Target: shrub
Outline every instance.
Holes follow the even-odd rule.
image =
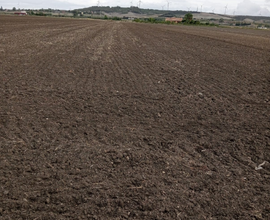
[[[121,20],[121,18],[117,17],[113,17],[112,20]]]

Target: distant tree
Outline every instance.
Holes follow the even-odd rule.
[[[77,17],[79,13],[77,10],[73,10],[72,12],[74,17]]]
[[[16,7],[13,7],[12,10],[15,11],[16,11]]]
[[[156,21],[156,19],[154,18],[148,18],[148,22],[155,23]]]
[[[3,7],[1,5],[0,11],[3,11]]]
[[[224,19],[222,18],[220,18],[219,23],[223,23],[224,21]]]
[[[186,22],[190,23],[193,19],[193,15],[191,13],[187,13],[186,15],[185,13],[184,20],[186,20]]]
[[[112,18],[112,20],[121,20],[121,18],[115,16],[115,17]]]

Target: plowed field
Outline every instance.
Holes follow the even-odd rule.
[[[92,20],[0,16],[0,219],[45,219],[156,219],[219,219],[270,219],[270,53],[270,31],[142,24]]]

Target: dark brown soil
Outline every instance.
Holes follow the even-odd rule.
[[[269,32],[264,31],[140,24],[108,21],[0,16],[0,219],[29,219],[33,220],[62,219],[156,219],[219,219],[270,219],[270,116],[270,43]],[[266,160],[261,169],[254,169]]]

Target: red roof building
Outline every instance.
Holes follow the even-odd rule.
[[[168,21],[172,23],[181,23],[183,20],[183,18],[177,18],[173,17],[171,18],[166,18],[165,21]]]
[[[23,15],[23,16],[27,15],[27,12],[25,11],[19,11],[21,12],[16,12],[13,14],[18,15]]]

